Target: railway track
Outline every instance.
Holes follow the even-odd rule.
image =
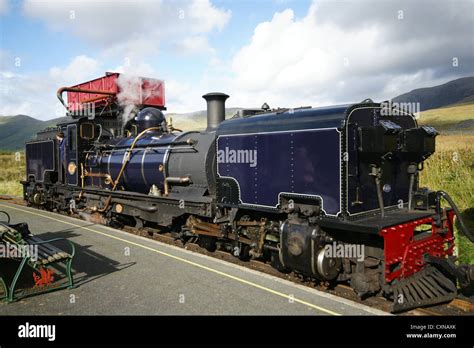
[[[186,243],[185,245],[179,240],[177,240],[168,233],[162,233],[158,230],[147,227],[141,229],[125,226],[122,230],[132,234],[155,240],[160,242],[179,247],[215,258],[278,277],[289,281],[351,300],[386,312],[390,312],[392,302],[382,297],[371,297],[361,300],[348,285],[342,284],[335,285],[327,282],[316,283],[315,281],[306,279],[300,275],[293,272],[289,273],[281,273],[269,265],[261,261],[254,260],[246,261],[242,261],[225,251],[218,250],[210,252],[194,243]],[[474,302],[463,298],[457,298],[448,303],[435,305],[424,308],[419,308],[402,313],[397,315],[420,316],[435,316],[458,315],[474,315]],[[27,206],[21,199],[8,197],[8,198],[0,196],[0,200],[18,205]],[[78,215],[67,215],[80,220],[84,220]]]
[[[138,229],[127,226],[123,230],[130,233],[162,242],[168,244],[176,246],[235,264],[288,280],[298,284],[306,286],[354,301],[383,311],[390,312],[392,302],[380,296],[376,297],[372,297],[362,300],[355,294],[350,286],[343,284],[317,283],[307,279],[293,272],[287,274],[279,272],[268,264],[258,260],[242,261],[225,251],[218,250],[210,252],[194,243],[188,243],[184,246],[181,241],[175,239],[170,235],[160,233],[156,230],[149,228]],[[424,308],[418,308],[398,315],[427,316],[466,315],[474,315],[474,302],[461,298],[457,298],[448,303],[435,305]]]

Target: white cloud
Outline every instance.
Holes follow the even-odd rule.
[[[186,55],[191,54],[209,54],[211,55],[215,53],[215,49],[212,48],[209,44],[207,37],[199,35],[196,36],[187,37],[176,43],[174,48],[178,54],[182,54]]]
[[[192,24],[197,31],[203,33],[209,32],[215,28],[222,30],[230,19],[231,15],[231,11],[227,10],[227,11],[222,10],[215,7],[207,0],[197,0],[192,2],[186,6],[188,9],[180,13],[184,15],[183,21],[188,19],[186,18],[190,18]]]
[[[228,23],[232,12],[213,6],[209,0],[176,1],[154,0],[127,0],[117,1],[107,0],[103,1],[87,0],[25,0],[22,11],[28,16],[44,21],[49,28],[55,31],[65,31],[71,33],[76,37],[96,45],[102,49],[125,56],[129,56],[135,53],[145,54],[156,50],[160,43],[165,40],[173,41],[180,40],[197,35],[203,35],[215,30],[221,30]]]
[[[276,13],[270,21],[260,23],[255,29],[250,42],[239,50],[232,59],[232,71],[235,78],[229,87],[234,94],[234,102],[243,105],[253,105],[268,101],[273,106],[317,105],[357,101],[370,97],[374,99],[390,98],[418,87],[444,82],[450,79],[474,73],[474,46],[472,35],[474,3],[465,1],[453,2],[433,2],[433,6],[428,6],[424,3],[407,2],[347,1],[340,2],[314,1],[304,18],[296,18],[291,9]],[[458,57],[462,65],[452,67],[452,57]],[[403,19],[398,18],[399,10],[403,10]]]
[[[0,71],[4,71],[14,67],[14,63],[15,61],[10,51],[5,50],[0,48]]]
[[[67,85],[71,85],[76,84],[85,80],[89,78],[95,77],[94,75],[98,70],[100,63],[94,59],[84,55],[80,55],[73,58],[71,62],[67,66],[63,68],[59,67],[52,67],[49,71],[49,77],[55,81],[60,82]]]
[[[133,65],[129,64],[117,66],[116,68],[110,70],[110,71],[115,72],[131,75],[146,77],[152,77],[157,75],[155,70],[150,64],[142,62]]]
[[[101,65],[95,59],[82,55],[73,58],[67,66],[63,67],[52,67],[47,73],[29,74],[24,74],[15,72],[7,71],[0,72],[0,86],[2,87],[0,91],[0,115],[10,115],[25,114],[43,120],[64,116],[65,112],[63,107],[57,99],[55,91],[61,87],[73,85],[78,83],[98,76],[102,73],[100,70]]]
[[[166,100],[169,112],[174,113],[187,112],[199,110],[205,108],[205,105],[201,95],[205,93],[200,94],[196,87],[191,84],[173,79],[165,81],[166,95]]]
[[[8,0],[0,0],[0,15],[3,15],[8,13],[9,11],[9,5]]]

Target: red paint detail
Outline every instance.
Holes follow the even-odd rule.
[[[35,282],[35,287],[39,287],[49,285],[53,283],[54,279],[54,272],[50,269],[40,268],[39,271],[39,275],[35,272],[33,272],[33,278]]]
[[[454,247],[453,226],[454,211],[448,210],[442,228],[437,228],[432,217],[425,218],[392,227],[382,229],[379,233],[384,239],[385,259],[385,280],[388,284],[395,279],[406,278],[418,272],[425,266],[424,255],[427,254],[438,257],[445,257],[453,254]],[[415,240],[414,235],[415,228],[423,224],[431,224],[431,230],[430,234],[419,240]],[[446,233],[442,233],[443,228],[446,229]]]
[[[135,104],[143,106],[149,106],[161,108],[165,106],[165,90],[164,81],[150,78],[130,76],[130,79],[124,79],[127,90],[136,90],[137,93],[130,93],[127,91],[126,96],[135,95],[135,99],[123,99],[122,101],[127,104]],[[115,97],[122,91],[117,82],[121,73],[106,73],[106,75],[71,87],[89,90],[111,92],[115,93]],[[81,110],[81,104],[87,102],[93,103],[95,108],[103,107],[111,103],[111,97],[106,95],[75,92],[67,92],[67,100],[68,106],[71,111],[76,111]]]

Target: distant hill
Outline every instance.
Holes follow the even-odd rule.
[[[393,102],[419,102],[421,111],[430,110],[429,114],[424,112],[422,123],[426,121],[438,125],[447,130],[460,130],[471,129],[473,125],[474,114],[474,77],[466,77],[451,81],[442,85],[432,87],[417,89],[393,98]],[[60,118],[47,121],[43,121],[24,115],[0,116],[0,150],[14,151],[23,149],[26,141],[33,139],[38,131],[57,124],[65,118]],[[206,128],[206,110],[189,113],[167,113],[166,118],[172,117],[174,127],[182,130],[201,129]],[[240,108],[227,108],[226,113],[226,118],[233,116]],[[460,105],[466,105],[466,107],[457,107]],[[456,107],[449,109],[445,107]]]
[[[24,143],[29,140],[35,138],[37,132],[45,128],[56,125],[62,118],[45,121],[38,120],[32,117],[25,115],[18,115],[14,116],[0,116],[0,150],[16,151],[24,149]]]
[[[34,139],[37,132],[48,127],[54,127],[58,123],[67,119],[64,117],[46,121],[42,121],[26,115],[18,115],[14,116],[0,116],[0,151],[15,151],[24,149],[25,142]],[[202,129],[206,128],[207,121],[206,110],[202,110],[196,112],[176,114],[178,113],[167,113],[166,118],[172,117],[174,127],[180,129],[186,130],[195,129]],[[226,111],[226,118],[232,117],[240,108],[228,108]]]
[[[207,110],[201,110],[196,112],[186,113],[166,113],[167,120],[170,116],[172,118],[173,126],[176,128],[187,130],[192,129],[202,129],[206,128],[207,122]],[[231,117],[243,108],[226,108],[226,119]]]
[[[416,89],[410,92],[397,96],[391,100],[398,103],[404,102],[405,103],[412,103],[416,102],[420,103],[420,111],[443,107],[454,104],[474,102],[474,77],[466,77],[454,80],[444,84],[432,87]]]
[[[443,134],[455,132],[472,133],[474,132],[474,103],[459,103],[440,108],[432,109],[424,111],[419,114],[418,123],[433,126]]]

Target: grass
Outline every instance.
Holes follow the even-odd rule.
[[[447,192],[451,196],[462,213],[462,217],[470,231],[474,231],[474,135],[447,135],[437,137],[437,151],[424,163],[424,169],[421,174],[421,180],[420,185],[428,187],[433,190],[442,190]],[[466,237],[458,235],[459,258],[461,262],[468,263],[474,263],[474,246]]]
[[[0,152],[0,194],[10,195],[17,196],[22,196],[22,185],[18,182],[25,179],[25,157],[23,152]]]
[[[444,134],[437,137],[437,152],[425,162],[425,169],[421,175],[421,185],[426,186],[433,190],[443,190],[450,194],[462,212],[462,217],[470,231],[474,231],[474,107],[474,103],[463,103],[421,112],[418,122],[421,125],[425,124],[433,126]],[[467,238],[461,235],[458,239],[459,257],[460,261],[466,263],[474,263],[474,246]],[[450,134],[448,133],[457,127],[463,121],[462,133],[456,132]]]
[[[466,103],[464,104],[457,104],[436,109],[428,110],[421,112],[418,119],[418,123],[430,125],[441,131],[451,130],[454,127],[461,122],[468,120],[474,120],[474,103]],[[462,131],[474,130],[474,125],[470,124],[463,128]]]

